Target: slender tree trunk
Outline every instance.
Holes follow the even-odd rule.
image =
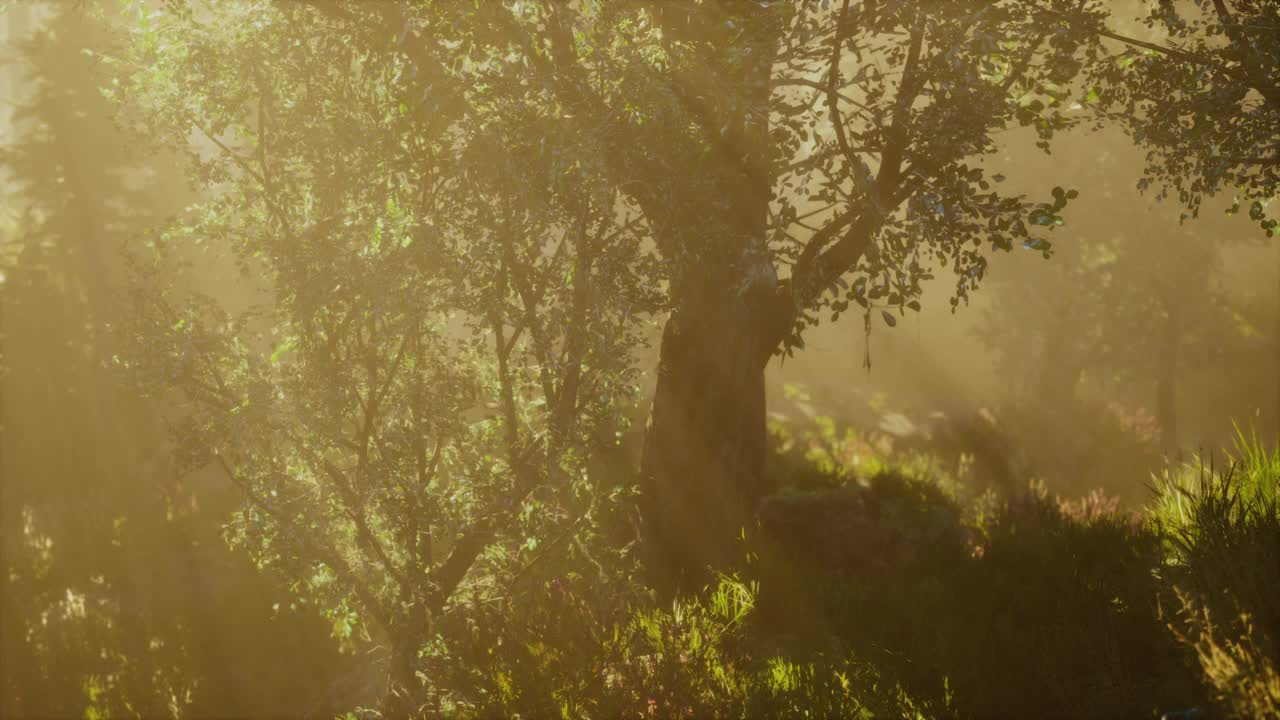
[[[1061,328],[1047,337],[1038,377],[1039,393],[1039,403],[1048,406],[1054,413],[1064,413],[1074,411],[1076,404],[1076,394],[1084,369],[1081,360],[1081,349],[1075,345],[1080,336],[1066,328]]]
[[[1280,237],[1276,241],[1277,261],[1276,266],[1277,274],[1276,281],[1275,332],[1273,338],[1275,357],[1275,366],[1276,389],[1274,426],[1277,448],[1280,448]]]
[[[1162,451],[1170,458],[1174,458],[1179,449],[1176,406],[1176,381],[1178,362],[1178,353],[1181,337],[1181,309],[1174,300],[1166,304],[1167,310],[1160,343],[1160,356],[1157,360],[1157,377],[1156,400],[1157,420],[1160,427]]]
[[[1089,350],[1082,345],[1085,337],[1080,328],[1078,315],[1080,309],[1070,297],[1055,310],[1055,323],[1046,330],[1039,360],[1035,365],[1033,390],[1036,404],[1049,408],[1055,414],[1070,413],[1076,409],[1077,390],[1084,372],[1084,358]]]

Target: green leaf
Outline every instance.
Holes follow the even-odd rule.
[[[281,341],[273,350],[271,355],[270,360],[273,365],[279,364],[282,356],[286,353],[295,349],[297,341],[296,337],[290,336]]]

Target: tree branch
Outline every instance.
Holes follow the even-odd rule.
[[[916,23],[911,32],[905,65],[897,94],[881,167],[876,179],[877,200],[885,199],[892,195],[900,176],[901,164],[906,152],[909,135],[910,115],[914,103],[922,86],[921,55],[926,19],[923,11],[918,10]]]
[[[504,262],[508,268],[524,311],[523,326],[528,327],[533,340],[534,355],[538,365],[540,383],[548,406],[554,404],[556,391],[550,367],[550,349],[543,329],[538,320],[537,304],[549,284],[545,282],[536,294],[532,288],[525,273],[520,259],[516,257],[512,237],[514,233],[513,218],[509,218],[502,229]]]
[[[351,587],[367,612],[373,616],[386,630],[391,631],[393,627],[389,613],[379,600],[368,589],[365,583],[346,562],[336,550],[325,545],[312,537],[310,533],[291,518],[279,512],[254,492],[250,484],[236,473],[221,453],[215,451],[214,456],[220,467],[230,480],[244,492],[251,505],[258,508],[281,524],[290,527],[294,536],[310,549],[312,555],[331,568],[344,582]]]
[[[836,27],[833,34],[828,81],[825,88],[830,121],[834,129],[838,147],[845,161],[848,173],[859,192],[866,194],[870,189],[870,170],[862,159],[854,154],[847,139],[844,124],[844,119],[839,110],[839,97],[837,90],[840,79],[839,68],[844,38],[845,19],[849,5],[849,0],[844,0],[836,20]]]
[[[865,253],[884,218],[896,207],[895,198],[901,175],[901,167],[909,137],[909,119],[912,108],[922,86],[921,55],[927,17],[920,10],[910,34],[905,67],[896,98],[878,175],[857,204],[812,236],[794,267],[791,285],[792,298],[797,310],[803,310],[813,303],[842,275],[853,268]],[[824,252],[823,247],[842,231],[840,239]],[[838,57],[833,55],[832,63],[838,63]]]
[[[343,504],[345,513],[356,526],[361,543],[371,552],[378,563],[396,582],[405,597],[413,597],[413,585],[392,561],[379,541],[369,527],[363,505],[356,496],[354,490],[340,469],[325,460],[321,459],[322,466],[339,488],[339,496]]]
[[[428,598],[428,606],[433,615],[439,614],[445,604],[455,591],[475,562],[496,535],[486,522],[461,536],[454,544],[448,556],[431,574],[432,591]]]
[[[591,297],[591,277],[593,257],[593,248],[587,226],[587,212],[584,208],[580,222],[575,258],[573,278],[573,295],[565,349],[565,367],[550,425],[552,438],[551,449],[557,449],[572,426],[577,406],[577,398],[588,331],[587,324],[587,310]]]
[[[1231,15],[1223,0],[1213,0],[1213,4],[1224,31],[1241,56],[1245,70],[1245,74],[1251,87],[1262,95],[1273,109],[1280,109],[1280,88],[1268,84],[1266,71],[1253,45],[1241,30]]]

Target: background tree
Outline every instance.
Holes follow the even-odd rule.
[[[1230,417],[1213,417],[1212,406],[1230,406],[1243,423],[1239,407],[1254,407],[1216,372],[1230,356],[1240,385],[1268,386],[1270,365],[1256,370],[1238,358],[1259,351],[1258,327],[1271,317],[1258,318],[1237,266],[1252,244],[1240,234],[1251,229],[1238,218],[1212,217],[1190,225],[1179,222],[1179,205],[1146,202],[1132,184],[1141,177],[1142,158],[1119,128],[1097,131],[1081,128],[1056,139],[1055,155],[1032,160],[1019,173],[1054,172],[1073,184],[1090,184],[1080,215],[1059,239],[1052,262],[1015,256],[996,266],[977,331],[994,357],[999,374],[1007,379],[1001,404],[1013,445],[1025,450],[1027,471],[1044,478],[1058,491],[1086,492],[1100,484],[1134,502],[1144,502],[1149,494],[1140,479],[1160,465],[1162,455],[1174,458],[1231,441],[1216,432],[1231,427]],[[1083,211],[1093,203],[1115,206],[1113,212]],[[1063,425],[1077,429],[1065,435],[1052,429]]]
[[[112,17],[72,3],[31,3],[12,10],[7,60],[13,73],[13,125],[0,152],[6,217],[2,288],[4,317],[3,432],[0,502],[5,583],[0,608],[0,716],[17,717],[232,715],[245,717],[330,709],[318,688],[335,679],[341,660],[306,611],[290,612],[284,588],[257,573],[244,556],[228,552],[220,536],[222,514],[233,498],[175,471],[156,408],[118,385],[109,360],[123,349],[115,330],[129,314],[120,292],[130,238],[180,208],[188,193],[172,162],[149,162],[129,136],[111,130],[111,108],[98,91],[108,78],[91,51],[109,45]],[[270,655],[296,652],[298,675]],[[282,601],[286,609],[273,618],[272,603]]]
[[[1122,52],[1093,66],[1090,75],[1107,88],[1102,98],[1105,118],[1121,122],[1135,141],[1149,151],[1147,174],[1141,187],[1158,186],[1158,198],[1174,194],[1188,209],[1188,217],[1198,216],[1204,198],[1228,191],[1234,194],[1233,213],[1243,206],[1270,238],[1274,236],[1277,222],[1266,206],[1280,188],[1280,48],[1275,36],[1280,29],[1280,15],[1273,3],[1248,0],[1214,0],[1204,3],[1166,1],[1143,3],[1145,25],[1164,39],[1151,42],[1112,31],[1105,24],[1093,26],[1094,33],[1121,44]],[[1280,326],[1273,331],[1276,366],[1280,371]],[[1280,427],[1280,393],[1278,389],[1275,412]]]

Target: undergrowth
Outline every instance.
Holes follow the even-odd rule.
[[[1013,494],[974,491],[924,458],[878,455],[874,439],[827,423],[781,436],[770,470],[785,486],[761,505],[757,527],[743,529],[743,562],[701,593],[664,603],[634,585],[625,593],[568,576],[531,589],[543,595],[516,624],[496,612],[492,625],[475,627],[475,644],[447,665],[469,667],[468,691],[437,704],[435,713],[455,717],[672,718],[1243,718],[1280,717],[1280,454],[1244,436],[1225,462],[1196,461],[1156,477],[1150,502],[1141,513],[1122,510],[1116,499],[1098,491],[1079,498],[1058,498],[1037,482]]]

